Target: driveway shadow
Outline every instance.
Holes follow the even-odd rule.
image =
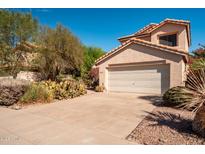
[[[197,136],[200,138],[201,138],[200,136],[193,132],[192,127],[192,119],[181,116],[181,114],[174,114],[167,112],[161,112],[159,111],[155,113],[147,112],[148,114],[145,118],[148,122],[148,126],[166,126],[170,128],[171,129],[188,136]],[[135,129],[125,138],[128,140],[133,141],[137,141],[137,139],[136,134],[140,132],[136,130],[140,124],[138,125],[137,125]]]
[[[163,100],[161,96],[156,96],[158,95],[154,96],[156,95],[147,95],[145,96],[139,96],[138,98],[150,101],[153,105],[158,106],[162,106]]]
[[[154,123],[148,124],[151,126],[166,126],[177,131],[178,132],[187,134],[191,134],[193,133],[192,128],[192,119],[189,119],[184,117],[179,114],[175,114],[167,112],[163,112],[157,111],[159,112],[153,113],[148,112],[149,115],[145,119]]]

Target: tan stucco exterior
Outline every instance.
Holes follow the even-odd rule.
[[[99,84],[104,86],[107,91],[109,91],[108,80],[109,70],[117,66],[123,70],[123,67],[132,65],[132,67],[136,67],[136,69],[140,67],[146,69],[148,65],[152,67],[161,68],[167,68],[164,74],[168,74],[168,78],[162,80],[167,80],[166,87],[162,87],[164,93],[164,89],[167,89],[176,86],[183,85],[186,78],[186,71],[187,55],[190,43],[190,38],[189,25],[183,23],[170,23],[162,22],[157,28],[153,29],[150,33],[141,35],[133,35],[119,39],[122,45],[99,59],[94,67],[99,67]],[[159,36],[168,35],[171,34],[177,34],[177,46],[173,47],[164,46],[159,44]]]
[[[175,48],[182,49],[188,52],[188,42],[187,35],[186,26],[182,25],[170,24],[166,24],[161,27],[157,29],[151,33],[151,42],[157,44],[159,44],[159,36],[162,35],[173,34],[177,34],[177,46],[173,48]]]
[[[108,68],[110,64],[117,64],[130,63],[145,62],[143,63],[149,62],[149,63],[153,61],[153,66],[154,64],[155,66],[154,62],[159,61],[165,60],[166,64],[170,64],[170,79],[169,84],[170,82],[170,87],[174,87],[175,86],[184,84],[184,78],[185,64],[182,56],[180,55],[175,54],[155,49],[151,48],[152,47],[147,47],[140,45],[135,44],[131,44],[125,48],[115,54],[111,56],[99,63],[96,67],[99,67],[99,84],[105,86],[105,89],[107,89],[107,82]]]
[[[177,46],[172,48],[181,49],[187,52],[188,52],[189,47],[187,35],[187,31],[186,26],[182,25],[172,24],[171,23],[163,25],[152,32],[147,36],[148,35],[142,36],[133,36],[136,38],[147,41],[151,42],[155,44],[159,44],[159,36],[173,34],[177,34]],[[122,43],[123,43],[131,38],[128,38],[120,40],[121,42]]]

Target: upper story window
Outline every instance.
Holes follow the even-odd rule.
[[[168,35],[160,36],[159,39],[159,43],[163,45],[172,46],[177,46],[177,34],[172,34],[174,35]]]

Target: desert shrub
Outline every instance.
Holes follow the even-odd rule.
[[[28,87],[29,83],[28,81],[12,79],[1,79],[0,82],[0,105],[7,105],[5,106],[14,105],[12,104],[17,103],[21,96],[23,96],[27,87]]]
[[[189,99],[188,99],[183,103],[182,103],[181,107],[186,108],[184,109],[193,110],[191,111],[196,112],[200,107],[204,105],[205,99],[205,67],[204,69],[200,68],[202,69],[192,70],[193,69],[189,70],[189,71],[187,75],[187,79],[184,92],[188,97],[189,95]]]
[[[102,85],[98,85],[100,86],[96,86],[95,89],[96,92],[103,92],[104,90],[104,86]]]
[[[51,102],[53,98],[53,93],[46,87],[39,83],[34,83],[30,85],[27,89],[24,95],[21,97],[20,102],[25,103],[41,102]]]
[[[95,89],[97,85],[98,87],[99,83],[99,68],[92,68],[88,73],[83,76],[83,80],[85,84],[86,84],[89,89]]]
[[[179,106],[186,101],[188,97],[187,96],[184,92],[185,88],[186,87],[180,86],[175,87],[171,88],[164,93],[163,97],[163,101],[162,105],[167,106],[173,107],[177,107]]]
[[[197,133],[204,137],[205,135],[205,119],[204,121],[205,115],[205,72],[205,68],[199,68],[197,69],[191,69],[188,71],[186,85],[185,83],[185,87],[181,93],[181,91],[177,92],[177,96],[178,94],[183,100],[178,107],[179,107],[193,111],[195,114],[195,116],[192,125],[193,130]],[[179,95],[182,94],[184,95]]]
[[[84,84],[82,82],[74,80],[68,80],[62,81],[58,83],[54,81],[52,81],[48,80],[50,81],[45,81],[41,83],[46,86],[49,90],[53,92],[54,96],[55,99],[59,99],[60,100],[69,98],[73,98],[78,96],[83,95],[86,93],[86,89]]]
[[[196,113],[196,114],[193,121],[192,126],[192,127],[195,132],[199,134],[203,137],[205,137],[205,105],[204,105],[200,107]]]

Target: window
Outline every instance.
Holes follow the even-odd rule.
[[[159,38],[159,43],[163,45],[172,46],[177,46],[177,34],[175,34],[171,35],[161,36]]]

